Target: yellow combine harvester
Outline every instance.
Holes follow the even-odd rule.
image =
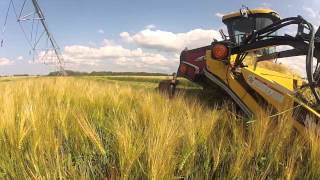
[[[263,112],[271,112],[271,116],[277,116],[285,113],[290,115],[294,121],[295,127],[301,130],[311,122],[318,123],[320,116],[319,110],[320,100],[318,88],[320,85],[320,30],[315,32],[313,25],[306,21],[301,16],[282,19],[277,13],[272,10],[266,9],[256,9],[252,10],[245,8],[239,12],[228,14],[223,17],[223,22],[228,27],[228,37],[221,30],[222,41],[213,40],[211,45],[191,50],[185,50],[181,53],[180,64],[177,75],[179,77],[184,77],[205,87],[212,85],[217,86],[228,94],[236,103],[248,117],[252,117],[257,116]],[[277,72],[272,69],[259,67],[259,63],[265,61],[273,62],[277,59],[297,56],[305,56],[307,82],[299,77],[285,73]],[[289,26],[297,27],[297,34],[294,36],[286,35],[277,35]],[[164,89],[168,90],[171,95],[175,91],[176,81],[161,82],[168,85]],[[293,48],[278,52],[276,50],[276,46],[289,46]]]

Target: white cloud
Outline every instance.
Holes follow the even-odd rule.
[[[298,56],[296,57],[292,57],[279,59],[278,62],[284,64],[289,67],[293,70],[298,74],[302,76],[302,77],[306,77],[306,65],[305,67],[306,57],[304,56]]]
[[[217,17],[221,18],[225,15],[223,14],[219,12],[218,12],[214,15]]]
[[[127,49],[119,45],[105,45],[101,47],[95,48],[85,46],[75,45],[73,46],[69,46],[65,47],[64,51],[64,55],[72,57],[76,59],[90,59],[94,60],[99,59],[104,59],[122,57],[133,57],[142,56],[143,54],[142,49],[138,48],[134,50]]]
[[[102,43],[103,46],[112,45],[117,45],[117,44],[114,40],[104,39]]]
[[[64,54],[66,61],[72,64],[78,65],[82,65],[99,66],[102,64],[106,64],[110,66],[121,66],[123,71],[128,71],[126,70],[135,71],[154,71],[163,72],[161,71],[169,72],[175,70],[175,64],[177,65],[178,60],[170,56],[170,54],[168,58],[164,55],[157,53],[145,52],[140,48],[132,49],[124,48],[123,46],[115,44],[110,44],[95,48],[83,46],[71,46],[65,47]]]
[[[294,57],[291,57],[278,59],[277,63],[278,62],[286,65],[290,68],[303,77],[306,77],[306,56],[298,56]],[[282,51],[294,49],[290,46],[278,46],[277,49],[278,52]],[[316,66],[316,59],[314,59],[314,69]]]
[[[318,11],[313,9],[314,8],[307,7],[303,7],[303,9],[307,14],[309,17],[314,18],[318,17],[319,16],[319,12]]]
[[[263,7],[270,8],[272,5],[270,3],[264,2],[260,5]]]
[[[121,32],[120,37],[128,43],[132,43],[140,47],[159,50],[159,51],[163,51],[178,52],[182,51],[186,47],[190,48],[189,49],[203,46],[210,45],[213,39],[221,39],[220,32],[213,30],[196,29],[188,32],[182,33],[175,33],[166,31],[145,29],[135,34],[131,35],[127,32]]]
[[[17,57],[18,60],[23,60],[25,58],[22,56]]]
[[[319,26],[320,24],[320,10],[312,8],[313,7],[308,7],[304,6],[303,9],[303,10],[306,14],[307,19],[312,23],[314,24],[312,25]],[[315,7],[319,7],[317,6],[319,5],[315,6]]]
[[[156,25],[152,24],[147,25],[145,28],[148,29],[155,29],[156,27]]]
[[[45,64],[49,66],[57,66],[58,64],[58,60],[54,51],[53,50],[50,50],[46,51],[42,51],[37,54],[37,57],[35,57],[31,60],[28,60],[28,63],[31,64]]]
[[[108,70],[113,70],[117,67],[122,71],[138,71],[161,72],[172,72],[176,70],[178,63],[178,57],[174,54],[165,55],[157,53],[151,52],[147,52],[139,48],[130,49],[122,46],[113,42],[111,43],[106,39],[101,47],[92,47],[77,45],[69,46],[65,46],[63,56],[66,63],[66,69],[77,69],[81,67],[85,67],[102,68],[100,67],[108,68]],[[34,61],[28,63],[35,64],[43,63],[44,61],[45,52],[40,52],[38,59]],[[49,65],[57,65],[57,58],[47,58],[46,63]],[[54,52],[48,52],[46,56],[54,56]]]
[[[15,64],[14,63],[14,61],[9,60],[11,59],[4,58],[0,58],[0,66],[7,66]]]
[[[149,70],[171,72],[176,71],[177,65],[178,67],[179,53],[186,47],[191,48],[195,48],[203,46],[210,45],[214,38],[221,39],[219,32],[214,30],[195,29],[188,32],[179,33],[175,33],[167,31],[157,30],[152,30],[150,25],[148,30],[148,28],[136,33],[130,34],[127,32],[122,32],[119,37],[125,42],[131,44],[134,48],[128,49],[114,41],[104,40],[102,47],[94,47],[80,46],[78,45],[65,47],[64,52],[64,56],[67,61],[76,64],[81,64],[97,66],[106,62],[110,65],[123,67],[123,71],[133,67],[139,70]]]
[[[100,34],[105,34],[105,31],[103,29],[99,29],[97,32]]]

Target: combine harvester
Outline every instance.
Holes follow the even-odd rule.
[[[294,121],[294,125],[298,130],[302,130],[312,122],[317,124],[320,119],[320,99],[318,87],[320,86],[320,29],[315,33],[314,26],[300,16],[281,19],[277,13],[272,10],[266,9],[253,9],[243,8],[238,12],[225,15],[222,20],[228,29],[229,37],[220,31],[223,38],[222,41],[213,40],[211,45],[191,50],[185,50],[181,53],[179,69],[178,68],[177,77],[183,77],[204,87],[212,86],[217,87],[227,93],[248,117],[255,117],[260,115],[264,112],[272,112],[270,116],[273,117],[285,114],[291,116]],[[307,81],[295,76],[273,71],[272,69],[264,68],[258,66],[260,62],[267,61],[274,62],[275,59],[293,57],[297,56],[306,56],[306,67]],[[173,80],[161,82],[159,88],[167,91],[173,96],[177,83],[175,76]],[[297,26],[297,34],[294,36],[277,34],[289,26]],[[279,52],[275,52],[276,46],[291,46],[292,49]],[[303,94],[304,91],[310,93]]]

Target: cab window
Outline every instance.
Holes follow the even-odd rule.
[[[270,25],[274,22],[272,19],[265,17],[251,17],[247,18],[242,17],[234,19],[226,23],[228,28],[229,33],[231,40],[232,40],[237,44],[241,44],[245,38],[246,37],[253,32],[253,31],[262,29]]]

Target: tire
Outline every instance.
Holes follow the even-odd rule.
[[[177,85],[171,84],[170,85],[168,89],[168,93],[170,98],[173,98],[175,94],[176,86]]]

